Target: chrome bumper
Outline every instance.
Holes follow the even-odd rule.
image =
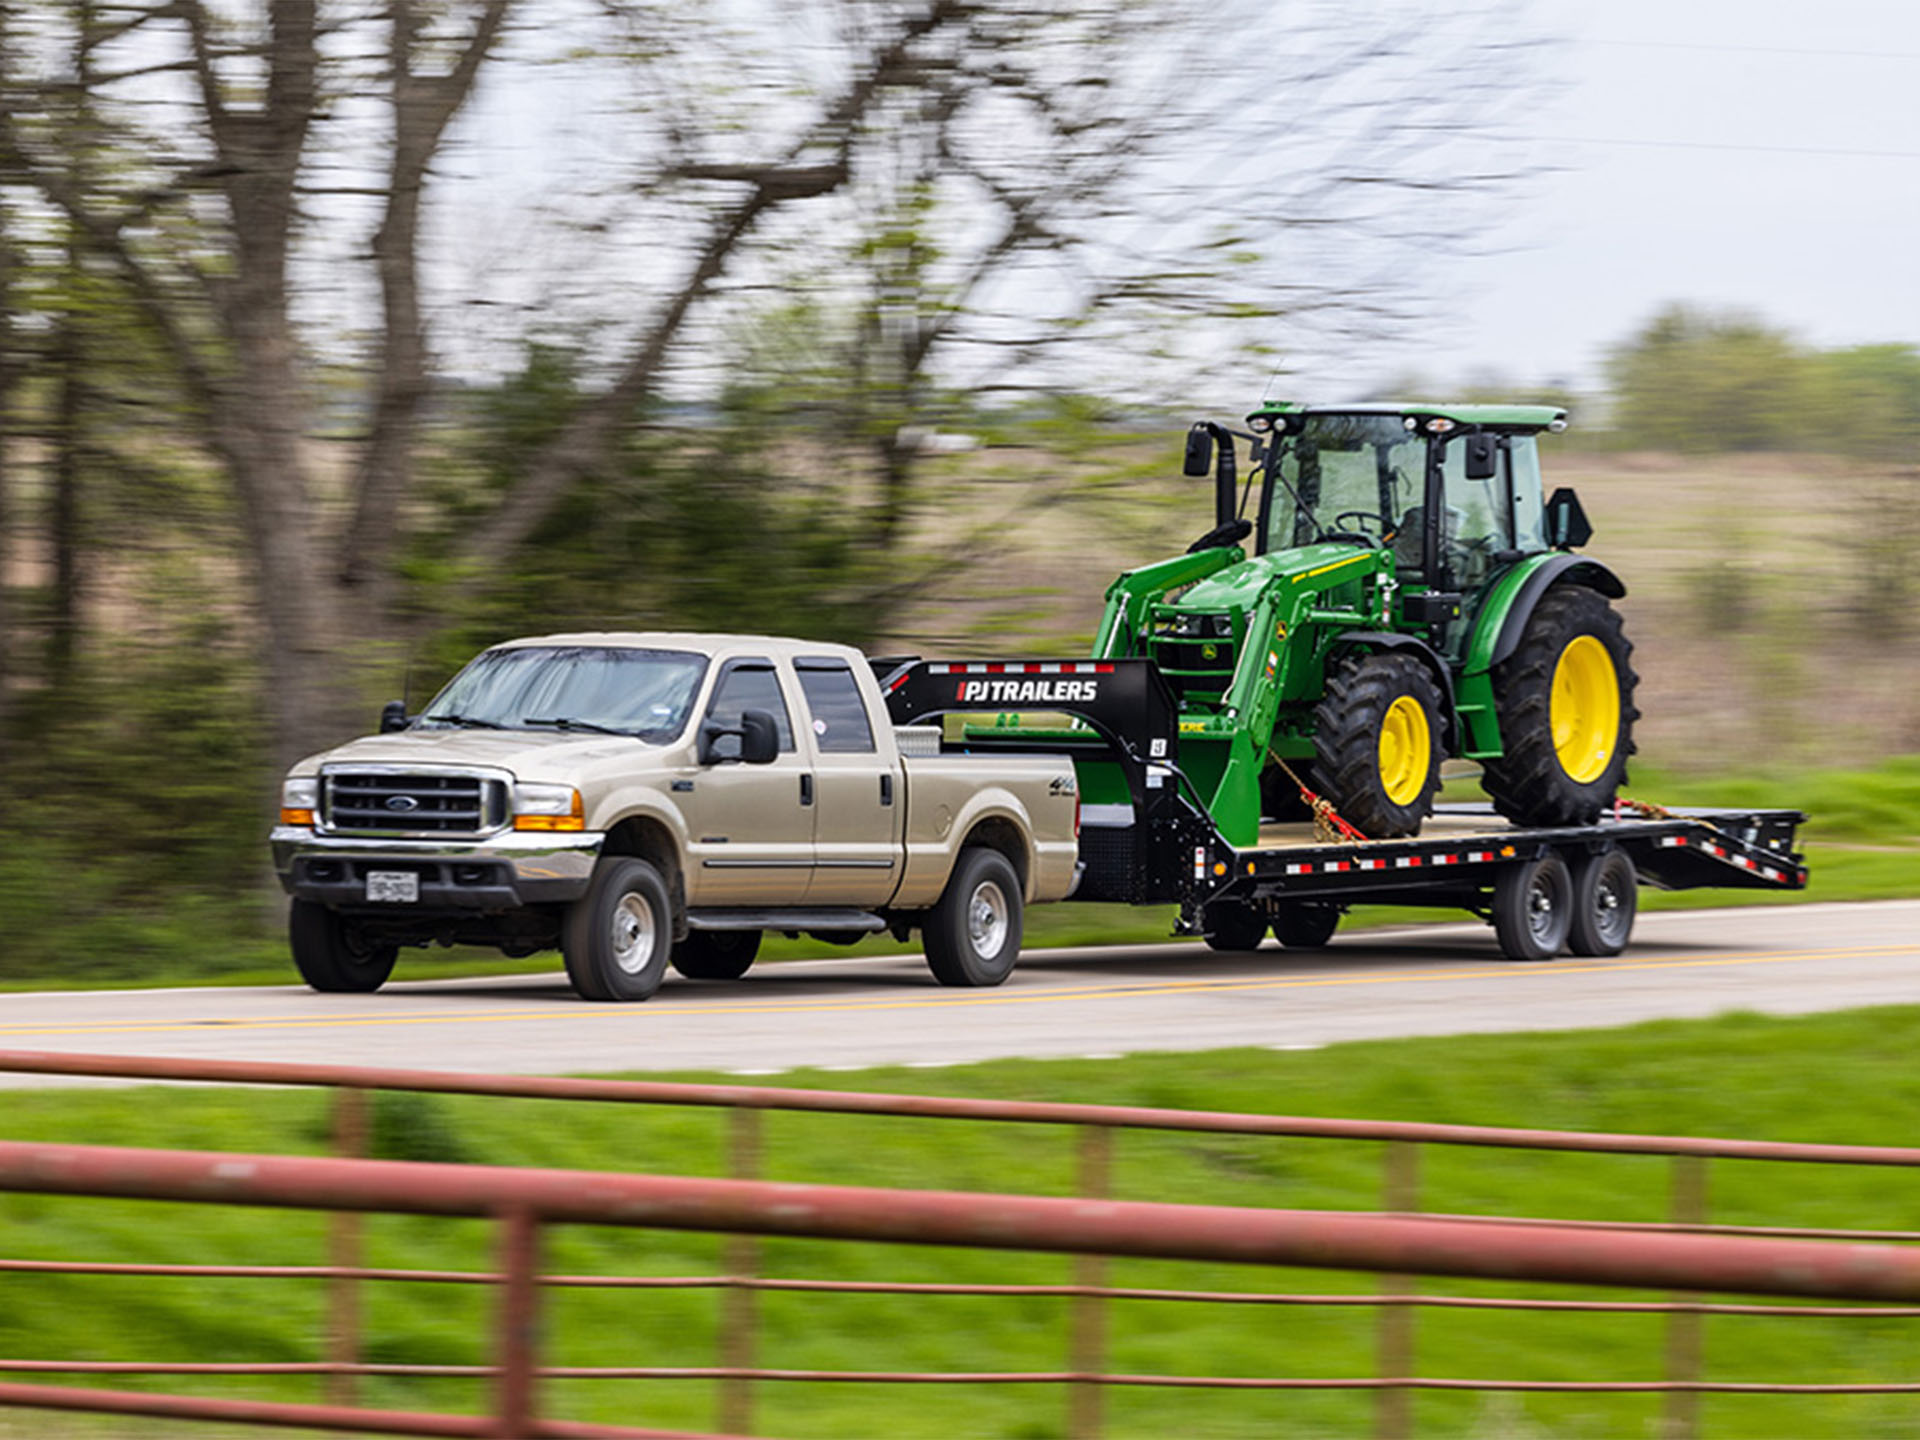
[[[480,840],[359,838],[321,835],[308,828],[280,826],[269,837],[280,885],[292,896],[335,906],[377,909],[493,911],[575,900],[586,892],[604,837],[602,833],[505,832]],[[366,873],[372,869],[409,870],[420,875],[420,902],[402,907],[366,902]]]

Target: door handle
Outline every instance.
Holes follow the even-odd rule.
[[[891,806],[893,802],[893,778],[891,774],[883,774],[879,777],[880,801],[882,806]]]
[[[800,802],[802,806],[811,806],[814,802],[814,777],[809,773],[804,773],[799,776]]]

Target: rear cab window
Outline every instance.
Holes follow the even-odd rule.
[[[830,658],[801,658],[795,660],[795,668],[808,710],[817,749],[822,753],[875,753],[876,746],[867,707],[856,679],[846,662]]]

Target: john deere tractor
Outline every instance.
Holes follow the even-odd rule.
[[[1110,588],[1094,652],[1100,657],[1147,656],[1157,661],[1180,703],[1181,762],[1230,844],[1255,844],[1262,818],[1299,818],[1300,792],[1289,770],[1369,839],[1413,835],[1430,811],[1444,757],[1480,761],[1484,786],[1503,815],[1532,827],[1590,824],[1613,799],[1633,749],[1633,649],[1611,604],[1625,588],[1605,564],[1572,553],[1592,530],[1570,488],[1544,498],[1536,437],[1565,427],[1565,411],[1538,405],[1266,405],[1251,414],[1244,433],[1204,421],[1188,432],[1186,473],[1215,478],[1216,526],[1181,555],[1122,575]],[[1243,488],[1237,478],[1236,441],[1248,442],[1252,467]]]

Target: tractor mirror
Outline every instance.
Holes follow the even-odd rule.
[[[1464,459],[1465,475],[1468,480],[1483,481],[1494,479],[1498,472],[1498,438],[1494,434],[1476,433],[1464,437]]]
[[[1207,422],[1196,422],[1190,429],[1187,436],[1183,473],[1190,477],[1203,477],[1212,473],[1212,434]]]
[[[1586,544],[1592,537],[1592,527],[1573,489],[1563,486],[1555,490],[1546,503],[1544,518],[1548,544],[1555,549],[1577,548]]]

